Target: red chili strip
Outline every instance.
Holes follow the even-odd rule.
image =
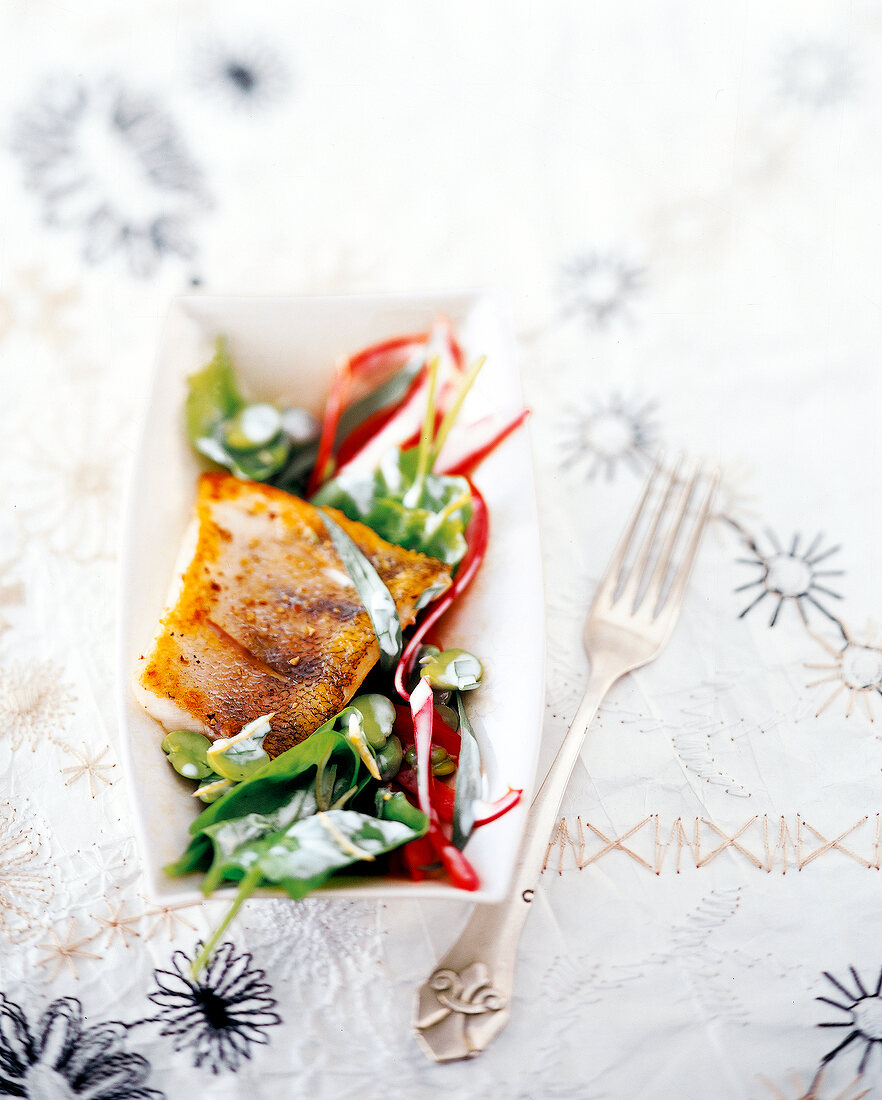
[[[460,458],[451,467],[444,466],[437,471],[445,475],[470,477],[478,465],[527,419],[530,413],[529,409],[524,409],[512,420],[505,425],[486,442],[471,452]]]
[[[425,345],[430,335],[426,332],[401,336],[389,339],[370,346],[357,353],[349,360],[352,371],[354,375],[370,374],[377,366],[378,358],[385,366],[385,360],[393,353],[407,349],[407,358],[413,349]]]
[[[311,475],[307,492],[308,497],[315,493],[327,476],[338,424],[353,382],[356,378],[369,376],[378,371],[380,366],[387,366],[388,358],[393,354],[425,346],[429,334],[423,333],[398,337],[370,346],[343,362],[336,370],[325,409],[316,462]]]
[[[471,891],[477,890],[480,885],[480,881],[476,873],[467,859],[444,835],[438,825],[433,822],[430,826],[427,836],[432,847],[444,865],[452,884],[464,890]]]
[[[512,809],[520,802],[523,790],[510,788],[508,792],[492,803],[478,803],[478,812],[474,821],[475,828],[485,825],[499,818]]]
[[[404,862],[410,877],[413,881],[420,881],[425,878],[428,870],[437,861],[434,850],[426,837],[420,837],[403,846],[401,850]]]
[[[430,798],[432,805],[441,821],[449,823],[453,821],[453,811],[455,796],[455,791],[432,775],[430,782]],[[417,796],[418,792],[418,783],[417,774],[412,768],[405,766],[400,769],[395,778],[394,782],[411,795]]]
[[[432,604],[426,616],[416,628],[399,661],[395,675],[395,687],[400,697],[406,701],[411,698],[405,687],[414,659],[427,633],[471,582],[479,569],[485,555],[489,534],[488,512],[485,500],[474,484],[470,482],[473,512],[466,536],[468,549],[460,564],[451,587],[439,600]]]

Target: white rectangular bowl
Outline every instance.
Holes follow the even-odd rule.
[[[334,364],[342,357],[383,338],[427,328],[439,313],[449,317],[469,359],[485,353],[488,360],[464,412],[488,406],[513,415],[523,403],[508,300],[499,291],[301,298],[182,296],[171,303],[130,480],[123,550],[119,646],[119,703],[124,761],[149,893],[164,904],[201,899],[198,874],[171,879],[161,869],[181,855],[189,840],[188,827],[202,806],[191,797],[192,786],[173,774],[159,745],[164,731],[135,701],[130,687],[138,656],[148,647],[162,615],[174,564],[195,500],[197,477],[205,465],[188,444],[183,423],[186,377],[209,360],[217,334],[226,334],[245,391],[251,398],[284,399],[320,414],[330,386]],[[469,697],[469,710],[480,741],[491,799],[511,788],[524,788],[524,798],[514,811],[475,832],[466,849],[483,885],[470,899],[492,903],[502,898],[512,873],[533,786],[544,707],[544,616],[537,512],[528,437],[522,427],[482,464],[474,479],[489,503],[490,539],[486,560],[468,591],[441,622],[442,640],[472,651],[484,662],[485,683]],[[445,882],[351,876],[330,881],[321,892],[342,897],[467,897]]]

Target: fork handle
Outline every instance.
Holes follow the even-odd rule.
[[[440,1062],[454,1061],[480,1054],[504,1028],[509,1020],[516,954],[547,849],[549,834],[590,724],[601,702],[621,672],[593,665],[588,686],[567,733],[530,808],[518,861],[507,896],[500,903],[477,905],[465,928],[418,993],[414,1027],[417,1038],[428,1057]]]

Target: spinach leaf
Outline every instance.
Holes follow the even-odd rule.
[[[307,739],[273,759],[257,773],[232,787],[230,791],[207,807],[190,826],[192,838],[186,850],[177,861],[165,867],[165,872],[171,876],[183,875],[195,870],[207,870],[212,861],[212,839],[207,830],[216,823],[246,818],[255,815],[265,818],[267,823],[264,832],[272,832],[280,827],[273,815],[279,814],[278,822],[283,819],[285,810],[307,785],[315,784],[317,775],[330,766],[335,768],[334,790],[342,793],[357,785],[360,761],[355,751],[335,728],[336,716]]]
[[[384,458],[379,468],[372,473],[344,472],[324,485],[312,499],[313,504],[334,506],[349,518],[366,524],[388,542],[421,552],[452,565],[460,562],[467,549],[464,532],[471,517],[471,494],[466,478],[424,473],[419,470],[419,448],[415,447],[405,451],[392,450]],[[418,496],[411,492],[416,486]]]
[[[225,880],[240,881],[236,897],[226,915],[193,962],[194,978],[205,965],[224,932],[248,898],[259,885],[279,885],[294,899],[302,898],[319,886],[335,872],[360,861],[373,861],[379,856],[425,834],[429,820],[422,814],[415,820],[411,807],[407,822],[400,819],[403,813],[381,818],[349,810],[330,810],[297,817],[285,828],[262,836],[250,835],[261,827],[254,822],[241,822],[241,834],[222,832],[232,821],[208,828],[224,840],[215,846],[215,860],[202,887],[206,893]]]
[[[372,624],[379,644],[381,666],[386,672],[394,669],[401,655],[403,646],[401,625],[394,599],[371,563],[351,538],[327,512],[320,512],[321,517],[347,572],[355,587]]]
[[[361,861],[373,861],[378,856],[422,835],[428,827],[428,820],[420,831],[398,820],[377,818],[351,810],[328,810],[297,821],[284,830],[238,849],[236,853],[237,865],[244,862],[250,872],[253,867],[259,867],[261,879],[265,884],[279,885],[293,898],[301,898],[316,888],[336,871]],[[238,865],[233,871],[237,878]]]

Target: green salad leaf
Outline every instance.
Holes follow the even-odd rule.
[[[203,369],[189,376],[188,381],[189,388],[185,404],[185,419],[187,434],[194,446],[213,457],[201,446],[207,441],[214,442],[215,433],[225,421],[233,418],[246,404],[240,390],[225,337],[219,336],[216,341],[214,356]]]
[[[342,807],[363,789],[371,777],[354,747],[338,726],[344,714],[347,728],[358,711],[351,707],[321,727],[306,740],[286,751],[206,808],[191,826],[192,839],[183,857],[165,869],[171,876],[204,869],[203,892],[209,894],[225,881],[239,882],[236,900],[193,964],[194,975],[202,969],[222,934],[247,898],[260,885],[279,885],[293,898],[302,898],[336,872],[359,861],[370,861],[426,833],[429,819],[392,793],[376,794],[374,814]]]
[[[466,553],[467,546],[464,533],[471,516],[471,492],[466,478],[434,474],[420,468],[420,447],[402,451],[395,449],[389,451],[376,471],[369,473],[345,471],[324,485],[312,499],[312,504],[333,506],[351,519],[366,524],[388,542],[429,555],[451,565],[458,563]]]
[[[303,451],[311,447],[311,440],[295,436],[286,426],[286,418],[293,410],[284,413],[269,403],[248,401],[242,394],[225,337],[218,336],[214,356],[205,367],[188,378],[188,390],[185,406],[185,426],[191,443],[199,452],[241,478],[267,482],[277,476],[286,479],[286,487],[297,488],[297,477],[303,477],[300,459]]]

